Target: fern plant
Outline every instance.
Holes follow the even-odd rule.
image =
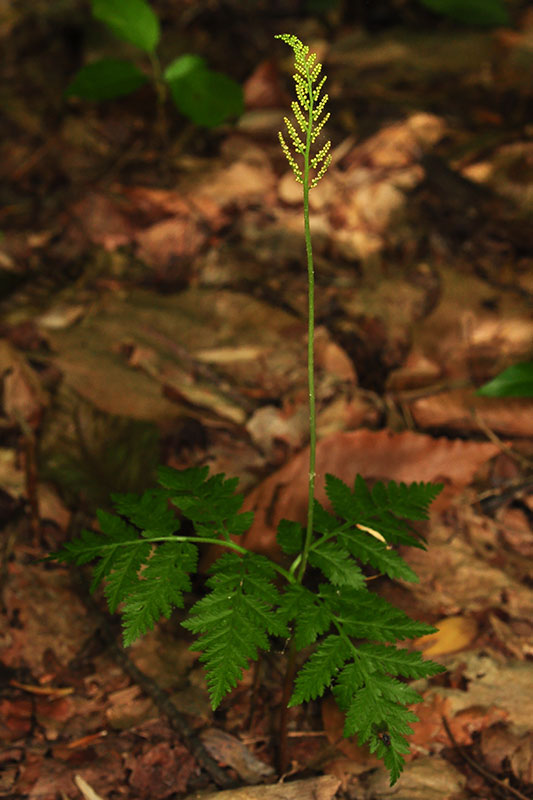
[[[242,512],[243,497],[236,492],[238,480],[221,474],[209,475],[208,467],[195,467],[179,471],[162,465],[158,471],[158,487],[141,494],[112,495],[115,513],[98,512],[100,532],[87,531],[50,557],[80,565],[95,561],[92,591],[103,581],[110,611],[122,610],[124,645],[128,645],[185,602],[202,545],[221,545],[226,549],[211,567],[204,596],[193,605],[183,625],[198,638],[194,645],[205,667],[213,710],[237,684],[250,661],[269,648],[272,636],[291,640],[284,691],[285,707],[316,699],[330,690],[345,715],[345,736],[355,735],[383,760],[394,784],[402,769],[412,722],[418,719],[410,707],[422,698],[402,678],[421,678],[443,672],[442,666],[422,659],[420,653],[397,646],[396,642],[435,631],[432,626],[416,621],[369,590],[362,564],[394,579],[417,581],[417,576],[399,554],[396,545],[425,546],[410,523],[427,519],[429,505],[443,487],[428,483],[377,483],[370,489],[360,475],[351,488],[332,474],[326,477],[326,490],[332,510],[325,509],[314,497],[316,438],[314,376],[314,293],[313,260],[309,221],[309,192],[323,176],[329,164],[329,141],[312,156],[312,148],[329,115],[325,113],[327,94],[320,96],[325,78],[319,79],[321,66],[296,36],[280,35],[294,50],[296,99],[292,106],[295,121],[285,120],[291,144],[280,134],[281,145],[298,181],[303,184],[304,222],[309,281],[309,326],[308,359],[310,434],[309,503],[306,525],[284,519],[278,524],[277,541],[285,558],[281,563],[247,550],[237,540],[252,524],[253,512]],[[286,712],[282,709],[282,764],[285,759]],[[301,663],[300,652],[313,646],[315,650]],[[312,568],[313,586],[307,579]]]

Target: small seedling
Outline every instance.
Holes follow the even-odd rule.
[[[421,678],[443,672],[442,666],[423,660],[420,653],[396,646],[396,642],[436,631],[432,626],[416,621],[369,590],[361,564],[393,579],[417,582],[417,576],[397,552],[397,545],[425,546],[409,522],[428,519],[428,507],[443,487],[429,483],[377,483],[370,489],[359,474],[351,488],[336,476],[326,475],[325,487],[332,509],[328,510],[315,499],[316,433],[314,371],[314,269],[309,217],[309,192],[320,181],[330,164],[329,141],[316,150],[315,144],[328,117],[321,65],[296,36],[280,35],[294,49],[296,98],[292,105],[293,119],[285,118],[289,143],[280,132],[280,143],[297,180],[303,185],[303,210],[309,284],[308,374],[309,388],[310,451],[307,525],[283,518],[277,528],[277,541],[285,559],[280,563],[247,550],[237,539],[251,527],[253,512],[241,512],[243,497],[236,493],[238,479],[219,474],[210,476],[207,465],[179,471],[162,465],[158,472],[159,487],[141,494],[112,495],[115,513],[97,512],[101,533],[86,530],[50,558],[82,564],[96,560],[92,591],[103,581],[110,611],[122,610],[124,645],[128,645],[155,625],[161,616],[169,617],[174,607],[184,607],[184,593],[191,590],[190,576],[196,572],[201,545],[221,545],[226,551],[212,564],[204,596],[191,607],[183,626],[197,637],[194,644],[206,669],[209,694],[214,710],[237,684],[249,662],[270,649],[270,637],[289,639],[284,695],[289,707],[316,699],[330,690],[345,716],[344,735],[355,735],[384,761],[394,784],[403,768],[411,722],[418,719],[409,706],[420,701],[420,695],[400,678]],[[281,761],[286,763],[286,713],[282,708]],[[176,513],[190,521],[193,531],[183,528]],[[305,658],[300,655],[314,645],[314,651]],[[308,580],[310,567],[315,578],[311,586]]]
[[[243,89],[228,76],[209,69],[204,59],[197,55],[185,54],[174,60],[163,71],[157,52],[160,36],[160,24],[157,16],[145,0],[92,0],[92,11],[95,18],[106,24],[117,37],[132,44],[148,56],[148,71],[143,71],[129,60],[103,59],[86,65],[74,77],[66,91],[66,95],[92,100],[106,100],[129,94],[151,81],[156,91],[160,127],[163,133],[166,128],[165,105],[169,90],[174,103],[181,113],[198,125],[209,127],[218,125],[229,117],[238,116],[243,112]]]

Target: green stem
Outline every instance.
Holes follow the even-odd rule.
[[[309,212],[309,182],[311,138],[313,119],[313,93],[311,80],[308,72],[309,103],[305,150],[304,155],[303,190],[305,243],[306,247],[308,275],[308,360],[309,424],[310,436],[307,525],[301,561],[298,570],[297,579],[300,584],[305,574],[313,532],[314,502],[316,451],[316,411],[314,369],[314,267]]]
[[[176,536],[157,537],[143,538],[143,541],[152,543],[173,542],[189,542],[193,544],[204,544],[215,545],[229,548],[243,555],[247,555],[251,552],[246,548],[230,540],[230,541],[208,537]],[[290,583],[295,583],[294,576],[287,570],[270,559],[271,566]],[[139,539],[119,543],[119,547],[137,546],[139,543]],[[108,545],[101,545],[100,550],[103,551],[106,549],[115,548],[117,544],[113,543]],[[54,558],[56,554],[52,554],[50,559]]]

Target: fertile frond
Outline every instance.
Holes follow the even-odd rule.
[[[323,76],[317,84],[323,64],[316,63],[316,53],[309,54],[309,49],[294,35],[283,34],[276,36],[293,48],[295,59],[295,72],[293,76],[297,100],[290,103],[297,124],[304,135],[305,142],[300,138],[293,123],[286,116],[284,120],[292,145],[292,151],[280,132],[279,136],[282,149],[295,175],[297,181],[311,188],[315,186],[324,174],[331,161],[331,156],[327,155],[331,142],[326,143],[320,152],[311,159],[311,146],[319,135],[323,126],[329,117],[329,113],[321,117],[328,99],[328,95],[319,96],[327,76]],[[309,167],[315,170],[314,178],[309,179]],[[297,156],[303,156],[303,170],[297,160]]]
[[[213,709],[217,707],[225,694],[235,687],[249,661],[257,659],[259,649],[268,649],[268,634],[283,636],[288,635],[286,625],[274,609],[280,599],[272,580],[276,572],[267,558],[250,553],[241,558],[233,553],[226,553],[217,560],[211,568],[212,576],[207,582],[211,592],[193,606],[188,620],[183,623],[186,628],[199,636],[197,646],[202,652],[201,660],[205,663],[209,692]]]
[[[303,174],[301,169],[285,141],[283,136],[281,132],[278,134],[282,150],[284,153],[289,163],[297,181],[298,182],[303,184]]]

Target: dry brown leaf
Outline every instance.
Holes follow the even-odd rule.
[[[150,798],[154,800],[162,800],[167,797],[182,793],[186,790],[188,782],[191,776],[197,769],[197,765],[193,757],[182,743],[174,739],[172,743],[164,741],[153,744],[149,743],[145,744],[144,751],[140,754],[130,752],[125,760],[125,767],[130,770],[129,783],[137,796]]]
[[[209,793],[196,793],[188,795],[184,800],[331,800],[337,792],[341,782],[333,776],[323,776],[319,777],[287,783],[279,783],[272,785],[266,785],[254,786]]]
[[[504,436],[518,436],[529,437],[533,435],[532,400],[517,398],[494,398],[478,397],[472,390],[455,390],[447,392],[442,392],[415,400],[409,407],[417,426],[424,429],[443,428],[459,432],[478,432],[488,429]]]
[[[4,412],[11,421],[17,424],[25,422],[31,427],[36,427],[39,423],[43,412],[49,401],[49,395],[43,388],[37,374],[29,365],[24,356],[7,341],[3,339],[0,342],[0,378],[3,378],[3,404]]]
[[[383,768],[379,769],[369,777],[366,797],[381,800],[392,798],[396,800],[457,800],[463,796],[463,791],[466,784],[466,776],[448,761],[436,755],[429,757],[422,757],[407,763],[397,783],[391,788],[388,772]]]
[[[201,732],[201,739],[207,751],[219,764],[232,767],[243,781],[249,784],[257,784],[263,779],[274,775],[274,768],[257,758],[242,741],[226,732],[217,728],[209,728]]]
[[[533,715],[533,697],[530,689],[533,684],[533,664],[529,662],[508,660],[507,662],[499,661],[485,651],[473,651],[450,657],[448,664],[450,670],[459,669],[467,682],[467,690],[441,687],[428,690],[426,697],[430,697],[435,693],[448,700],[452,722],[457,719],[460,712],[467,712],[471,716],[464,717],[461,725],[468,731],[474,731],[473,719],[479,719],[478,714],[483,711],[482,727],[494,724],[498,721],[508,720],[519,735],[530,732]]]
[[[317,444],[317,500],[328,507],[328,501],[324,489],[325,473],[333,474],[351,485],[358,473],[369,479],[391,480],[408,482],[419,481],[444,481],[447,486],[444,500],[440,498],[440,508],[455,493],[469,483],[478,468],[498,451],[496,445],[438,439],[409,432],[395,433],[388,431],[375,432],[364,430],[331,434]],[[244,546],[256,552],[278,553],[275,539],[277,524],[283,518],[305,523],[307,511],[308,453],[307,448],[289,461],[283,468],[266,479],[246,497],[244,508],[255,510],[255,520],[250,530],[244,537]]]
[[[139,246],[138,255],[144,262],[166,275],[168,270],[172,270],[172,279],[187,281],[191,278],[190,260],[196,256],[207,241],[209,233],[191,218],[173,217],[156,223],[148,228],[136,234],[135,238]]]
[[[270,59],[259,63],[251,74],[244,83],[243,87],[245,107],[249,110],[254,109],[259,109],[285,107],[288,105],[288,97],[283,85],[276,61]]]
[[[73,221],[71,225],[73,232],[80,228],[88,239],[93,243],[101,245],[106,250],[111,251],[130,243],[135,233],[135,228],[129,218],[130,205],[125,199],[121,202],[107,194],[95,191],[89,193],[79,200],[71,210]]]

